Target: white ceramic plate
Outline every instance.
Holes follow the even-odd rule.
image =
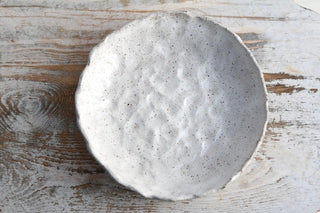
[[[107,36],[105,40],[93,49],[87,66],[83,72],[76,94],[76,105],[80,129],[88,142],[88,146],[94,156],[111,174],[120,183],[133,189],[145,196],[163,199],[176,200],[191,198],[213,190],[221,189],[236,175],[241,171],[256,149],[264,134],[267,118],[267,103],[266,90],[262,75],[253,57],[237,36],[221,26],[204,18],[194,17],[180,13],[155,13],[143,19],[133,21],[121,29]]]

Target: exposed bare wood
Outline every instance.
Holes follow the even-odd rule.
[[[279,94],[284,93],[288,93],[292,94],[293,91],[298,92],[303,90],[306,88],[300,87],[296,87],[296,88],[293,86],[287,86],[283,84],[276,84],[278,85],[268,86],[267,85],[268,92],[271,92]]]
[[[264,78],[266,82],[275,80],[288,79],[304,79],[304,77],[302,76],[291,75],[286,73],[264,73]]]

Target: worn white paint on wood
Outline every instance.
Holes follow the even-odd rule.
[[[156,4],[156,0],[143,7],[143,3],[125,1],[118,3],[114,2],[82,0],[78,1],[60,0],[51,2],[45,1],[1,0],[0,5],[0,173],[0,208],[2,212],[59,212],[63,211],[110,212],[185,212],[317,212],[320,208],[320,34],[320,16],[298,6],[292,1],[229,1],[191,2]],[[129,21],[158,10],[185,10],[201,15],[206,15],[240,35],[246,44],[252,51],[264,72],[268,89],[270,117],[266,137],[257,154],[239,178],[219,193],[210,193],[206,196],[198,199],[178,202],[170,202],[146,199],[116,183],[89,154],[82,137],[76,126],[74,110],[74,93],[79,76],[86,63],[89,51],[95,45],[108,33],[119,28]],[[129,6],[116,9],[110,6]]]

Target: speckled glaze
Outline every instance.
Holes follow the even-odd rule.
[[[105,40],[92,50],[90,60],[81,77],[76,95],[76,104],[79,126],[88,143],[89,148],[98,161],[109,171],[116,180],[147,197],[156,197],[161,199],[176,200],[186,199],[201,195],[211,190],[221,189],[239,173],[255,151],[264,134],[267,118],[267,101],[266,90],[261,73],[254,59],[237,36],[214,22],[180,13],[155,13],[145,18],[131,22],[120,30],[108,35]]]

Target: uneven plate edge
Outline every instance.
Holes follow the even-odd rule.
[[[108,35],[100,42],[95,46],[91,50],[88,57],[88,61],[86,66],[80,75],[78,83],[75,94],[76,123],[81,132],[86,143],[87,148],[90,153],[99,164],[102,165],[106,172],[110,174],[113,178],[115,180],[122,185],[138,193],[147,198],[154,199],[164,200],[169,201],[176,201],[183,200],[192,199],[204,196],[211,192],[217,192],[223,189],[232,182],[240,176],[243,171],[248,165],[256,153],[259,149],[264,139],[269,117],[268,102],[268,95],[265,82],[262,71],[257,62],[251,51],[247,48],[240,37],[236,34],[229,30],[225,27],[211,19],[209,17],[192,14],[192,11],[164,11],[152,13],[127,23],[119,29],[112,32]],[[262,82],[264,91],[264,96],[266,99],[265,107],[266,111],[265,123],[261,133],[260,139],[257,141],[255,150],[253,151],[251,155],[244,163],[240,170],[234,175],[222,186],[218,189],[211,189],[204,193],[198,194],[194,194],[190,196],[184,197],[180,197],[176,199],[170,199],[162,197],[152,196],[147,196],[132,186],[124,183],[117,178],[115,174],[96,157],[93,153],[86,135],[80,124],[80,117],[77,106],[78,104],[77,98],[80,92],[82,79],[85,71],[90,65],[91,57],[96,48],[97,48],[110,36],[118,32],[132,23],[137,22],[149,16],[156,14],[184,14],[189,16],[192,18],[199,18],[205,21],[213,22],[215,24],[232,35],[236,39],[249,55],[259,72],[260,78]]]
[[[264,93],[264,96],[266,100],[265,105],[266,113],[264,126],[261,133],[259,134],[261,135],[259,140],[257,141],[255,150],[253,151],[251,155],[244,163],[242,167],[239,172],[238,172],[234,175],[230,179],[225,185],[216,190],[210,190],[203,194],[204,195],[210,192],[214,191],[218,191],[224,189],[228,185],[239,177],[244,170],[245,170],[252,159],[252,157],[256,154],[260,147],[264,139],[267,126],[269,118],[268,101],[268,95],[265,81],[263,75],[263,73],[260,67],[252,53],[243,42],[241,38],[236,34],[229,30],[225,27],[211,19],[211,18],[204,16],[193,15],[191,10],[190,12],[185,12],[190,16],[196,18],[198,18],[215,23],[217,25],[228,32],[229,33],[236,39],[249,55],[257,69],[258,69],[260,77],[261,82],[262,81]]]

